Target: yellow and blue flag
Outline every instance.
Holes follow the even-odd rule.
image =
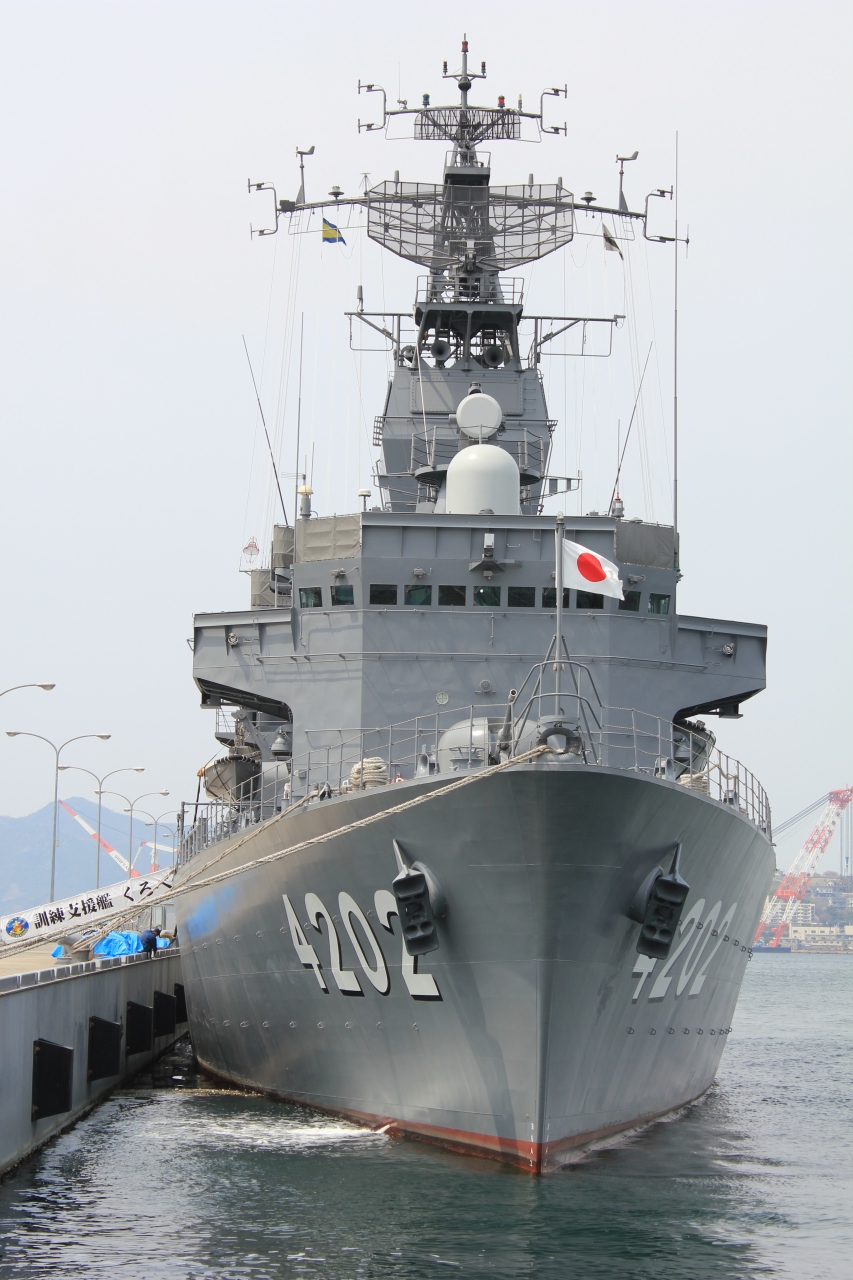
[[[336,243],[347,244],[338,227],[323,218],[322,227],[322,243]]]

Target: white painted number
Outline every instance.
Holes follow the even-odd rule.
[[[633,970],[633,976],[640,978],[632,998],[633,1003],[637,1002],[646,979],[653,970],[656,963],[656,959],[643,954],[639,954]]]
[[[321,899],[315,894],[310,892],[305,895],[305,906],[308,917],[319,932],[319,921],[321,917],[326,921],[328,931],[330,951],[330,966],[338,989],[345,994],[362,995],[363,993],[357,977],[353,971],[342,969],[340,941],[332,919]]]
[[[702,920],[705,899],[698,899],[680,925],[680,942],[657,975],[648,996],[649,1001],[656,1002],[665,998],[673,982],[676,963],[683,956],[683,961],[673,994],[678,998],[689,986],[688,999],[699,995],[705,983],[711,962],[722,944],[729,941],[728,931],[737,908],[736,902],[716,925],[723,905],[719,900]],[[632,997],[632,1004],[639,1000],[647,978],[655,968],[656,960],[640,954],[635,961],[632,976],[640,978]]]
[[[379,993],[383,995],[387,994],[390,988],[390,980],[383,954],[368,922],[361,909],[349,893],[341,892],[339,896],[339,906],[342,918],[354,949],[364,972],[368,979]],[[352,923],[352,917],[358,921],[372,950],[375,966],[370,965]]]
[[[659,974],[649,996],[650,1001],[662,1000],[665,996],[672,981],[670,971],[678,958],[692,940],[691,926],[695,926],[697,919],[704,907],[705,899],[699,899],[681,925],[682,940]]]
[[[682,992],[691,980],[703,952],[711,938],[711,934],[722,906],[722,902],[718,901],[705,919],[684,964],[676,986],[676,996],[680,996]]]
[[[411,997],[425,999],[441,999],[440,992],[432,975],[428,973],[419,974],[416,970],[416,957],[410,956],[403,941],[402,948],[402,975],[408,991]],[[390,922],[391,915],[399,915],[396,900],[390,891],[383,889],[375,891],[374,904],[380,924],[389,932],[393,933],[393,928]]]
[[[283,898],[292,940],[298,957],[305,968],[312,968],[322,989],[328,991],[327,985],[321,971],[321,966],[315,951],[305,937],[287,894],[283,894]]]
[[[734,903],[723,920],[716,929],[717,935],[714,947],[710,951],[688,994],[688,999],[697,996],[703,987],[710,963],[718,949],[727,938],[727,933],[738,904]]]
[[[382,995],[389,994],[391,983],[389,970],[380,945],[366,916],[354,898],[346,892],[340,892],[338,902],[341,918],[360,965],[369,982]],[[342,967],[340,938],[328,909],[317,894],[308,891],[305,896],[305,907],[309,920],[319,933],[321,917],[326,923],[330,948],[329,965],[337,987],[343,994],[364,995],[357,973]],[[304,967],[312,969],[323,991],[329,991],[315,948],[307,940],[288,895],[284,893],[283,898],[292,940],[297,956]],[[431,973],[417,973],[417,958],[410,956],[402,942],[401,972],[409,995],[417,999],[441,999],[441,994]],[[375,892],[374,905],[380,925],[393,935],[391,915],[399,916],[396,900],[390,891],[383,889]]]

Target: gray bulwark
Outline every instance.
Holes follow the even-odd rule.
[[[298,521],[296,528],[296,562],[312,562],[355,557],[359,555],[361,543],[361,518],[356,514]]]
[[[622,564],[654,567],[666,569],[671,568],[676,564],[674,531],[672,527],[646,523],[640,520],[618,520],[615,526],[615,559]]]

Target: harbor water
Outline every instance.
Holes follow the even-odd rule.
[[[189,1047],[182,1045],[0,1184],[0,1278],[145,1276],[149,1280],[219,1280],[314,1276],[337,1280],[410,1280],[448,1274],[553,1280],[695,1280],[763,1277],[830,1280],[849,1276],[853,1245],[853,960],[846,955],[760,955],[750,963],[717,1083],[704,1100],[671,1119],[595,1152],[556,1174],[536,1179],[488,1161],[457,1156],[419,1143],[395,1140],[258,1096],[214,1087],[193,1074]]]

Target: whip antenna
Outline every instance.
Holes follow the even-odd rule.
[[[626,449],[637,408],[642,387],[653,344],[651,342],[649,348],[640,379],[630,420],[625,439],[618,462],[617,472],[608,510],[612,511],[614,499],[617,492]]]
[[[246,342],[245,336],[241,334],[258,406],[270,455],[271,463],[281,504],[285,525],[288,523],[278,472],[257,386]]]

